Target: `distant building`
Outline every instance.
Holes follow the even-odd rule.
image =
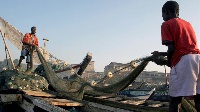
[[[134,69],[130,66],[131,67],[125,67],[128,65],[124,64],[115,62],[111,62],[109,65],[105,66],[104,71],[105,75],[106,74],[109,72],[113,72],[111,73],[118,71],[120,72],[118,73],[126,72],[128,72]]]
[[[136,82],[147,82],[156,84],[165,83],[166,83],[166,77],[167,77],[165,73],[154,71],[144,71],[136,78]]]
[[[92,61],[88,64],[88,65],[86,69],[85,70],[86,73],[95,73],[94,67],[94,63],[96,62]]]
[[[94,61],[91,61],[86,68],[84,72],[85,74],[85,72],[88,73],[94,73],[95,72],[94,67]],[[79,65],[77,64],[71,64],[72,67],[75,66]],[[79,68],[77,68],[73,70],[77,71],[75,72],[78,72]]]
[[[167,77],[166,79],[166,74],[161,72],[153,71],[144,71],[136,78],[135,82],[145,82],[157,84],[166,83]],[[128,75],[133,69],[132,67],[128,67],[126,68],[127,65],[120,63],[115,62],[111,62],[109,65],[105,66],[104,71],[105,74],[109,73],[107,72],[111,72],[113,73],[117,71],[120,71],[116,74],[120,75],[123,75],[122,77],[126,77],[124,75]]]
[[[87,79],[95,76],[92,76],[97,74],[94,69],[94,63],[96,62],[92,61],[91,61],[86,68],[81,76],[82,77],[86,79]],[[79,68],[78,66],[78,68],[68,71],[67,70],[66,76],[69,77],[74,73],[72,72],[78,72]],[[77,65],[79,64],[71,64],[72,67]]]

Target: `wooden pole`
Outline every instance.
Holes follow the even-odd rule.
[[[1,28],[0,26],[0,31],[5,45],[7,51],[10,58],[10,59],[13,69],[15,69],[15,65],[14,65],[11,54],[8,48],[8,46],[5,39],[5,33],[3,34],[2,30],[1,32]]]
[[[43,38],[44,42],[44,48],[46,51],[46,42],[50,40]]]
[[[46,46],[46,42],[50,40],[46,39],[43,38],[44,42],[43,55],[47,61],[47,59]]]

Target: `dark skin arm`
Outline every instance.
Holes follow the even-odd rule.
[[[169,67],[171,67],[171,61],[173,54],[175,50],[174,46],[174,42],[173,41],[163,40],[162,39],[162,44],[167,46],[168,47],[167,54],[167,61],[166,65]]]
[[[171,60],[175,49],[174,48],[174,44],[173,43],[169,43],[168,45],[167,43],[168,48],[167,53],[167,66],[171,67]]]
[[[167,62],[166,60],[165,65],[168,65],[166,66],[171,67],[171,61],[174,51],[174,46],[173,42],[167,41],[163,41],[163,44],[167,46],[168,48],[167,52],[161,52],[155,51],[151,53],[156,57],[159,56],[167,56]]]
[[[21,42],[25,45],[29,45],[31,48],[35,49],[37,46],[36,45],[24,42]],[[35,50],[35,52],[36,52],[36,51]]]
[[[34,45],[29,43],[23,42],[21,42],[25,45],[36,46]]]

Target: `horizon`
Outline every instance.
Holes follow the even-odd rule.
[[[96,72],[100,72],[103,71],[105,66],[112,62],[123,63],[127,63],[135,59],[151,55],[151,52],[156,51],[160,51],[162,52],[167,51],[167,47],[161,44],[160,27],[163,22],[162,18],[161,9],[163,5],[167,0],[159,0],[149,1],[143,0],[139,1],[127,0],[123,1],[119,0],[109,0],[111,1],[99,0],[94,1],[92,0],[84,0],[72,1],[68,0],[54,1],[49,1],[45,0],[41,1],[37,0],[33,1],[25,1],[20,0],[16,1],[10,0],[0,0],[0,13],[2,18],[6,20],[6,21],[24,34],[29,33],[32,26],[36,26],[38,30],[36,34],[39,40],[39,45],[43,48],[43,38],[50,39],[47,43],[47,51],[54,55],[59,59],[63,60],[70,64],[80,63],[88,52],[92,52],[92,59],[95,63],[94,67]],[[176,0],[180,6],[180,18],[189,21],[192,25],[197,36],[198,44],[200,40],[200,1],[198,0],[188,1]],[[150,62],[145,69],[149,71],[165,72],[164,66],[160,66]],[[18,59],[20,55],[21,51],[16,49],[7,39],[6,41],[14,59]],[[4,44],[1,38],[0,41],[0,54],[1,52],[0,61],[6,57],[4,49]],[[167,74],[171,68],[167,66]],[[26,63],[24,59],[22,63]]]
[[[165,72],[163,72],[161,71],[162,72],[156,71],[146,71],[144,68],[143,72],[152,72],[165,73]],[[21,65],[21,66],[25,66],[26,68],[26,63],[22,62]],[[0,60],[0,62],[6,61],[6,59],[2,60]],[[40,64],[35,64],[35,63],[32,65],[37,66]],[[9,63],[10,59],[8,59],[9,61],[8,62],[10,65],[11,67],[11,65],[10,61]],[[94,68],[94,71],[99,73],[99,71],[96,71],[95,70]],[[13,61],[15,60],[19,60],[17,59],[13,59]],[[71,64],[74,65],[76,63]],[[100,72],[103,72],[105,71],[100,71]],[[168,73],[170,72],[166,72],[167,74]],[[106,64],[105,67],[107,66]],[[109,65],[109,64],[108,63],[108,65]]]

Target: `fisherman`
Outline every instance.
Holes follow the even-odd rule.
[[[190,23],[180,18],[179,17],[179,4],[175,1],[168,1],[163,5],[162,10],[162,16],[164,21],[161,26],[162,45],[166,45],[168,47],[167,56],[168,59],[167,64],[171,69],[169,77],[169,93],[170,97],[169,112],[179,112],[179,107],[181,103],[182,99],[182,97],[184,97],[188,96],[193,97],[195,103],[195,107],[198,112],[200,112],[200,72],[199,74],[200,68],[200,50],[198,49],[197,40],[195,33]]]
[[[25,56],[27,56],[26,60],[27,66],[27,70],[29,69],[31,65],[30,60],[30,51],[33,47],[38,46],[38,39],[36,35],[36,27],[34,26],[32,27],[31,28],[31,33],[26,33],[22,41],[23,44],[21,54],[18,65],[17,64],[16,68],[19,68],[23,59],[25,59]]]

